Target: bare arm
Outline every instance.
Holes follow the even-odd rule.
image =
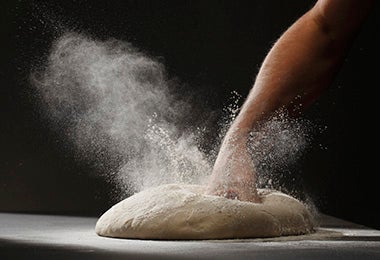
[[[253,123],[282,106],[289,107],[296,96],[301,96],[300,103],[307,106],[319,96],[321,92],[331,84],[353,40],[369,10],[373,1],[363,0],[319,0],[313,8],[298,20],[280,37],[266,57],[257,76],[255,83],[236,121],[237,126],[241,128],[246,127],[251,129]]]
[[[207,193],[229,196],[230,189],[240,200],[259,201],[255,185],[256,181],[256,176],[246,147],[249,131],[261,120],[266,118],[281,107],[287,108],[291,113],[295,107],[307,107],[331,84],[364,20],[370,12],[374,0],[319,0],[312,8],[295,22],[278,40],[267,55],[259,71],[254,84],[237,117],[231,126],[224,139],[215,164],[208,187]]]

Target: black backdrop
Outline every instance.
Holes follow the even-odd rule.
[[[1,18],[0,65],[1,89],[0,102],[1,112],[0,135],[0,211],[8,211],[71,214],[99,215],[115,202],[108,193],[114,187],[96,174],[96,169],[76,161],[59,147],[53,135],[38,114],[28,79],[30,68],[45,58],[52,40],[65,28],[81,31],[100,39],[112,37],[130,42],[148,54],[161,59],[170,75],[177,77],[195,91],[204,93],[197,105],[216,111],[221,111],[232,90],[236,90],[244,96],[248,93],[261,62],[277,37],[296,19],[312,5],[314,1],[297,0],[289,1],[276,0],[238,1],[81,1],[3,1],[0,5]],[[376,228],[380,228],[376,215],[379,211],[377,180],[378,173],[376,137],[377,105],[377,78],[379,9],[377,5],[356,41],[332,87],[306,112],[305,116],[323,126],[327,126],[327,130],[316,136],[312,147],[300,160],[298,172],[308,192],[322,212]]]

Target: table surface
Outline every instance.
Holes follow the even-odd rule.
[[[380,231],[322,214],[320,216],[320,223],[316,233],[308,235],[261,239],[202,240],[194,241],[169,241],[122,239],[100,237],[93,231],[98,218],[92,217],[85,217],[27,214],[7,213],[0,213],[0,259],[326,259],[380,259]]]

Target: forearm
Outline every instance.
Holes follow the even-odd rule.
[[[353,40],[369,10],[370,5],[372,1],[366,0],[362,1],[352,0],[321,0],[313,8],[294,23],[278,40],[267,55],[256,78],[255,83],[231,129],[239,129],[242,133],[246,133],[254,126],[256,122],[263,119],[281,107],[286,108],[291,112],[295,109],[305,108],[315,100],[332,82],[337,72],[340,68],[344,58]],[[341,9],[343,15],[337,15]]]
[[[273,114],[277,109],[284,108],[291,112],[298,112],[310,104],[332,83],[355,36],[368,13],[373,0],[320,0],[315,6],[293,24],[276,42],[266,57],[260,69],[253,86],[238,115],[229,129],[224,139],[214,166],[211,178],[207,190],[208,194],[225,194],[229,190],[233,190],[239,199],[256,202],[260,201],[255,186],[257,177],[252,162],[251,156],[248,152],[247,145],[249,134],[257,123]]]

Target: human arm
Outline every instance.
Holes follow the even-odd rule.
[[[368,15],[374,2],[373,0],[318,0],[316,4],[285,31],[273,46],[262,63],[254,84],[239,113],[229,129],[223,141],[209,181],[206,193],[231,197],[231,194],[241,200],[260,202],[255,185],[257,177],[247,147],[249,133],[257,123],[267,118],[280,108],[284,108],[291,113],[298,112],[311,104],[331,84],[340,68],[348,51],[361,27],[363,22]]]

